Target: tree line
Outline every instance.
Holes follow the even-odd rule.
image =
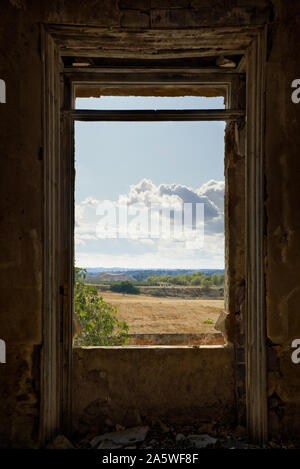
[[[164,284],[183,286],[192,286],[213,287],[224,287],[224,274],[218,274],[208,275],[202,272],[196,272],[191,274],[183,274],[175,276],[151,276],[146,279],[147,284],[155,286],[158,286],[163,283]]]

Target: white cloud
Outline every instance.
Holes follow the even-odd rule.
[[[163,184],[159,186],[159,191],[162,197],[166,195],[175,196],[179,197],[183,203],[203,203],[205,208],[205,217],[206,221],[214,218],[219,216],[219,212],[217,207],[213,201],[209,199],[207,195],[191,188],[183,185],[172,184],[170,185]]]
[[[86,206],[97,207],[99,203],[99,200],[95,199],[94,198],[90,196],[91,197],[87,197],[81,204],[81,206]]]
[[[184,269],[188,268],[192,269],[203,268],[224,268],[224,244],[222,239],[215,237],[212,239],[206,239],[203,250],[191,250],[187,249],[182,246],[175,246],[175,243],[165,245],[161,240],[159,247],[155,252],[147,252],[140,254],[133,253],[123,254],[108,254],[101,252],[89,252],[82,250],[76,252],[76,265],[80,266],[97,267],[101,266],[103,267],[138,268],[143,269],[150,268],[180,268]]]
[[[163,186],[155,186],[150,179],[142,179],[138,184],[134,185],[130,185],[128,194],[124,194],[120,195],[119,200],[119,204],[126,204],[130,205],[137,204],[141,204],[147,206],[154,205],[158,205],[164,208],[174,208],[172,209],[180,208],[182,204],[182,200],[176,193],[172,194],[162,193],[159,189]]]
[[[135,185],[131,185],[127,194],[121,194],[117,201],[99,201],[92,197],[87,198],[75,207],[75,229],[76,255],[80,260],[80,265],[94,266],[147,267],[184,267],[193,265],[198,266],[211,266],[215,267],[223,265],[224,251],[224,182],[212,180],[195,189],[184,185],[172,184],[163,184],[156,186],[150,179],[144,179]],[[171,209],[175,213],[174,226],[181,221],[181,211],[184,203],[197,203],[204,204],[204,242],[201,247],[198,239],[194,240],[195,230],[185,228],[185,238],[151,239],[149,232],[147,209],[151,205],[153,213],[159,208],[169,213]],[[117,234],[134,238],[133,233],[136,235],[129,248],[123,239],[114,240],[118,245],[118,255],[106,251],[101,239],[108,238],[114,238]],[[120,215],[118,228],[116,230],[116,216],[104,218],[105,210],[110,207],[117,208],[119,214],[124,213],[125,207],[131,210],[129,226],[125,226]],[[139,215],[134,216],[135,212]]]
[[[212,202],[216,205],[221,212],[224,212],[224,197],[225,185],[225,181],[221,181],[211,180],[206,183],[202,185],[200,189],[197,191],[200,196],[206,196]]]

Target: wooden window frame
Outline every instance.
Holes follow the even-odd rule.
[[[115,52],[110,49],[112,36],[122,38],[123,31],[110,31],[101,28],[49,25],[41,25],[43,74],[44,184],[44,220],[43,341],[42,356],[40,437],[42,442],[48,440],[59,431],[69,432],[71,423],[72,314],[73,282],[73,253],[74,199],[73,134],[74,120],[136,120],[138,111],[85,111],[73,109],[74,89],[79,82],[89,84],[94,80],[97,84],[108,78],[101,77],[98,71],[64,70],[62,56],[68,54],[79,56],[99,53],[113,56]],[[246,210],[246,246],[247,328],[246,339],[247,365],[247,420],[249,432],[253,440],[263,442],[267,439],[265,295],[264,266],[264,185],[264,101],[265,79],[264,67],[266,52],[265,29],[259,28],[249,28],[213,29],[204,35],[200,28],[191,34],[185,32],[185,46],[199,55],[212,54],[211,38],[215,39],[213,47],[221,53],[232,53],[230,34],[234,37],[239,34],[240,45],[235,44],[234,52],[246,55],[245,67],[247,79],[246,136],[246,186],[245,190]],[[226,110],[172,111],[147,111],[148,120],[238,120],[243,118],[244,111],[236,97],[240,83],[236,74],[214,69],[182,72],[168,70],[167,83],[175,86],[192,83],[201,86],[213,84],[219,86],[226,84],[228,106]],[[123,54],[129,56],[135,53],[132,39],[126,42],[129,35],[135,35],[140,48],[147,50],[149,39],[156,43],[157,35],[161,35],[162,58],[169,47],[169,57],[185,56],[185,51],[178,52],[175,38],[172,45],[165,31],[139,32],[126,33],[121,49]],[[152,72],[153,83],[167,84],[161,72]],[[123,77],[121,81],[124,86],[135,81],[132,73],[129,78]],[[147,114],[143,110],[139,115],[139,120],[145,119]],[[178,39],[184,33],[178,30]],[[87,39],[83,45],[82,36]],[[149,83],[149,75],[144,75]],[[195,37],[198,43],[195,49]],[[186,45],[190,41],[191,49]]]

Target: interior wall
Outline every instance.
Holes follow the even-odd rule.
[[[224,315],[225,336],[228,342],[234,344],[235,354],[234,359],[235,363],[236,393],[236,420],[237,424],[246,426],[246,380],[245,347],[246,339],[245,335],[246,319],[245,314],[246,254],[245,211],[245,124],[244,119],[239,122],[230,122],[226,125],[225,138],[225,234],[225,260],[226,270],[224,295],[226,316]]]
[[[233,360],[234,352],[233,347],[213,346],[202,346],[197,348],[164,346],[142,348],[133,346],[124,348],[120,347],[103,347],[75,348],[73,352],[73,431],[78,434],[106,432],[118,424],[128,427],[143,424],[152,424],[158,421],[181,424],[214,424],[224,427],[232,425],[235,419],[234,397],[235,383]]]
[[[299,202],[300,190],[299,178],[300,164],[299,154],[300,140],[299,124],[300,114],[300,104],[294,104],[291,99],[291,84],[293,80],[300,77],[300,63],[297,43],[299,39],[300,25],[299,17],[300,5],[298,1],[275,2],[274,22],[269,29],[268,43],[266,110],[266,135],[265,162],[266,196],[265,204],[266,218],[265,249],[267,325],[268,345],[268,367],[269,427],[271,435],[281,434],[285,438],[300,437],[300,365],[294,364],[291,359],[293,339],[300,338],[300,317],[299,313],[300,295],[299,275],[300,267],[300,206]]]
[[[300,264],[299,241],[300,234],[299,215],[299,154],[300,138],[298,120],[300,106],[291,102],[291,81],[300,76],[297,46],[300,30],[299,20],[300,6],[297,0],[286,2],[282,0],[219,0],[213,3],[206,0],[96,0],[83,2],[78,0],[56,0],[52,2],[41,2],[37,0],[2,0],[0,10],[0,78],[5,80],[7,88],[7,104],[0,104],[0,153],[2,157],[1,174],[0,250],[2,254],[0,265],[1,310],[0,319],[0,338],[7,342],[7,364],[0,364],[0,446],[35,446],[37,441],[40,400],[40,354],[42,343],[43,201],[42,107],[41,85],[42,81],[42,62],[39,26],[41,22],[54,22],[64,24],[85,24],[128,29],[181,28],[185,29],[209,26],[268,24],[268,45],[266,95],[265,180],[266,186],[265,214],[266,218],[265,255],[266,302],[269,368],[268,378],[269,410],[269,426],[271,434],[286,436],[300,436],[300,382],[299,365],[291,364],[291,339],[300,337],[300,321],[297,308],[300,300],[300,290],[298,276]]]

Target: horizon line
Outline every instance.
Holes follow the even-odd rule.
[[[129,267],[117,267],[119,266],[109,267],[98,266],[96,267],[84,267],[82,268],[96,269],[100,269],[98,268],[105,269],[116,269],[123,270],[121,269],[149,270],[196,270],[200,269],[205,270],[225,270],[225,267],[205,267],[193,268],[185,267],[187,268],[179,267],[153,267],[149,268]]]

